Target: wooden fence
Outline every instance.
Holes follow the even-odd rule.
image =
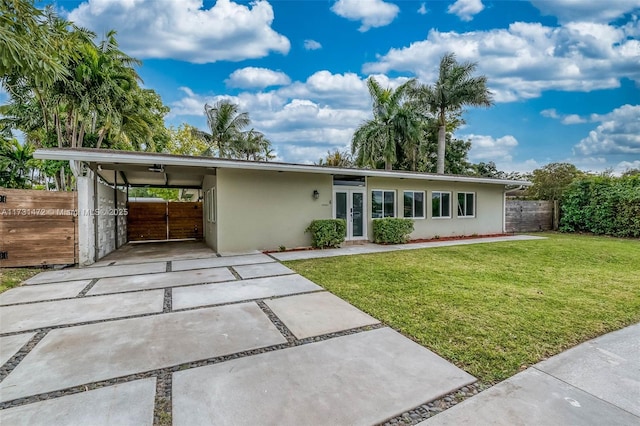
[[[56,192],[32,190],[21,190],[0,188],[0,267],[11,267],[66,264],[75,264],[77,260],[77,192]]]
[[[203,239],[203,209],[202,202],[128,202],[127,230],[128,241],[168,240],[179,239]]]
[[[538,200],[506,200],[506,231],[510,233],[515,232],[528,232],[545,231],[557,229],[558,219],[558,213],[557,202]]]

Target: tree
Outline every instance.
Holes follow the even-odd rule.
[[[33,160],[34,147],[28,143],[21,145],[16,139],[6,140],[0,138],[0,186],[4,187],[24,189],[31,187],[30,178],[31,171],[34,165]]]
[[[327,156],[323,159],[321,158],[316,165],[328,167],[336,167],[349,168],[354,166],[353,158],[348,151],[341,151],[336,149],[333,151],[327,151]]]
[[[493,161],[487,162],[489,163],[482,162],[475,164],[471,166],[472,171],[472,175],[477,176],[483,177],[498,178],[504,178],[506,174],[502,171],[498,170],[496,165]]]
[[[212,105],[205,104],[204,109],[205,114],[210,133],[198,130],[194,133],[201,138],[207,143],[208,147],[204,154],[211,156],[216,155],[221,158],[231,158],[232,154],[231,145],[233,141],[239,138],[244,129],[250,125],[251,121],[247,112],[239,112],[239,106],[227,100],[221,100]]]
[[[532,180],[533,184],[528,191],[528,195],[534,198],[544,200],[560,200],[568,186],[577,178],[586,175],[574,165],[569,163],[550,163],[541,168],[534,170],[532,174]]]
[[[472,76],[478,64],[472,63],[457,63],[454,53],[447,53],[441,58],[438,79],[434,85],[421,85],[412,90],[412,95],[417,103],[422,105],[424,109],[434,114],[437,119],[438,129],[437,173],[441,174],[445,172],[445,159],[447,120],[451,114],[459,114],[464,106],[493,106],[492,96],[486,85],[487,80],[486,76]]]
[[[264,134],[258,131],[252,129],[245,132],[241,132],[236,138],[231,141],[231,151],[234,158],[257,161],[267,161],[274,158],[271,148],[271,144]]]
[[[384,90],[374,78],[370,77],[366,82],[373,102],[373,119],[365,121],[356,130],[352,138],[351,151],[356,157],[356,165],[361,166],[376,167],[377,162],[384,161],[385,170],[391,170],[398,157],[397,152],[399,147],[413,154],[413,158],[418,157],[416,152],[422,126],[421,118],[406,101],[408,92],[414,83],[413,79],[394,89],[388,88]]]
[[[168,153],[173,154],[192,156],[198,156],[203,154],[203,152],[207,150],[207,144],[200,138],[193,134],[198,130],[189,124],[184,123],[176,128],[172,126],[168,128],[169,139],[164,151]]]

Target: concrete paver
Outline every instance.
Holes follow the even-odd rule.
[[[231,281],[236,280],[236,277],[232,274],[228,268],[213,268],[211,269],[203,269],[175,272],[167,272],[154,274],[134,275],[123,277],[115,277],[100,279],[86,294],[93,295],[115,293],[139,290],[145,290],[204,283]]]
[[[149,263],[127,265],[123,265],[115,267],[111,266],[90,268],[76,268],[43,272],[25,281],[25,284],[33,284],[52,283],[66,281],[101,278],[141,274],[151,274],[166,271],[166,262],[153,262]]]
[[[296,274],[282,276],[261,278],[197,286],[174,288],[172,294],[172,305],[174,310],[210,305],[228,303],[291,294],[322,290],[322,288],[306,278]]]
[[[636,415],[640,425],[640,324],[636,324],[624,329],[616,331],[581,344],[536,365],[536,368],[612,404],[622,408]]]
[[[47,334],[10,374],[0,384],[0,398],[5,401],[126,375],[278,344],[287,341],[255,303],[246,303],[226,306],[128,319],[53,330]],[[140,296],[145,293],[137,293],[131,295]]]
[[[562,426],[567,425],[613,425],[627,426],[640,423],[640,419],[583,391],[534,368],[530,368],[441,413],[418,424],[422,426],[494,425],[498,426],[529,425]]]
[[[246,279],[280,275],[291,274],[295,273],[295,272],[278,262],[274,262],[270,263],[237,266],[232,267],[242,279]]]
[[[264,301],[269,307],[283,322],[298,339],[321,335],[379,323],[379,321],[332,294],[327,292],[321,292],[280,298]]]
[[[145,292],[70,299],[21,305],[0,306],[1,332],[6,333],[30,330],[46,327],[117,318],[163,311],[164,291],[158,290]]]
[[[276,262],[267,255],[261,254],[257,254],[236,256],[224,257],[217,257],[202,259],[176,260],[172,262],[172,271],[179,271],[192,269],[207,268],[221,267],[242,265],[268,263]]]
[[[350,255],[388,252],[392,251],[409,250],[464,245],[501,242],[545,239],[545,237],[522,235],[514,235],[516,236],[493,237],[461,240],[439,241],[393,245],[382,245],[369,243],[360,245],[347,246],[335,249],[317,250],[308,250],[277,253],[271,253],[271,256],[281,261],[287,261]]]
[[[27,333],[23,334],[20,334],[9,336],[0,337],[0,367],[4,364],[20,350],[29,340],[35,336],[35,333]]]
[[[92,280],[80,280],[78,281],[72,281],[61,283],[57,283],[45,284],[37,286],[22,286],[7,290],[0,295],[0,305],[31,302],[56,299],[69,298],[77,296]]]
[[[223,363],[176,372],[173,376],[173,424],[177,426],[254,424],[271,425],[368,425],[375,424],[474,381],[473,377],[426,349],[388,328],[384,328],[234,360]]]
[[[6,425],[43,426],[55,425],[128,426],[152,426],[153,420],[156,378],[148,378],[114,385],[58,398],[33,403],[0,411],[0,424]]]

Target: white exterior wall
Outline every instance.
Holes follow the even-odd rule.
[[[281,246],[288,248],[311,246],[310,234],[304,232],[313,219],[328,219],[332,217],[332,175],[296,172],[257,171],[234,169],[217,169],[217,251],[225,253],[253,250],[276,250]],[[317,200],[312,197],[314,189],[321,194]]]
[[[98,225],[98,260],[116,249],[116,238],[118,242],[117,247],[124,245],[127,237],[126,216],[118,216],[118,232],[116,237],[116,214],[118,209],[124,210],[126,206],[126,195],[123,191],[117,190],[117,204],[114,200],[114,188],[98,183],[98,208],[96,212],[94,190],[94,173],[88,169],[85,176],[77,175],[78,205],[78,261],[80,266],[86,266],[95,262],[95,226]]]
[[[368,217],[369,221],[368,230],[369,239],[373,241],[373,235],[371,213],[372,190],[394,190],[396,194],[396,217],[403,217],[403,191],[424,191],[426,200],[426,219],[414,219],[414,231],[411,235],[410,239],[424,239],[437,237],[480,235],[504,233],[504,189],[502,185],[417,180],[380,178],[369,177],[367,181]],[[432,195],[433,191],[451,192],[451,218],[432,218]],[[474,192],[476,198],[475,203],[475,217],[457,217],[457,192]]]

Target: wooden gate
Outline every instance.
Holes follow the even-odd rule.
[[[71,264],[77,263],[77,192],[59,192],[32,190],[21,190],[0,188],[0,267],[12,267]]]
[[[203,214],[201,202],[130,202],[128,206],[127,227],[128,241],[147,241],[154,240],[187,239],[193,238],[199,240],[203,238]]]

